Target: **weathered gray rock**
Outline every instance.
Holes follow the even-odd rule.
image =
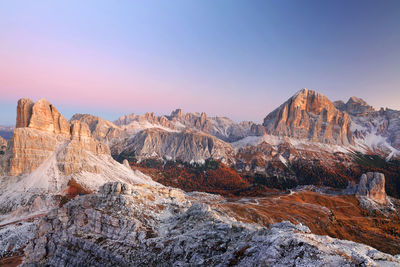
[[[363,196],[381,205],[385,205],[388,204],[388,200],[385,189],[385,178],[384,174],[376,172],[367,172],[366,174],[362,174],[360,178],[359,184],[353,185],[355,184],[350,184],[347,190],[351,193],[354,193],[360,196]]]
[[[233,150],[231,145],[213,136],[200,132],[187,129],[181,132],[172,132],[154,128],[141,131],[126,144],[126,149],[122,151],[123,156],[132,155],[139,160],[147,158],[156,158],[160,159],[165,158],[174,160],[179,159],[188,162],[204,162],[206,159],[211,158],[218,159],[225,163],[233,162]]]
[[[64,207],[53,210],[38,224],[35,237],[25,250],[25,266],[209,266],[382,266],[400,266],[400,260],[390,255],[382,253],[368,246],[323,236],[311,234],[309,229],[301,224],[295,225],[285,222],[275,224],[269,229],[239,222],[220,211],[187,196],[180,191],[161,187],[127,186],[120,183],[109,183],[101,187],[98,194],[82,196],[68,203]]]

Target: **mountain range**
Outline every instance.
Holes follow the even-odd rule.
[[[400,130],[400,111],[386,109],[376,110],[361,99],[352,96],[346,103],[339,101],[333,102],[323,95],[308,89],[302,89],[265,117],[263,124],[248,122],[237,123],[225,117],[209,117],[204,113],[184,113],[179,108],[169,115],[157,117],[153,112],[140,115],[131,114],[123,116],[112,122],[87,114],[76,114],[71,118],[88,124],[92,134],[96,139],[109,145],[113,157],[121,162],[125,159],[136,165],[147,160],[174,161],[202,164],[208,159],[214,159],[233,168],[243,176],[263,178],[263,184],[277,188],[287,188],[294,185],[305,184],[327,185],[337,187],[345,187],[349,181],[358,179],[362,172],[374,170],[370,167],[358,163],[365,160],[366,155],[372,155],[384,159],[384,164],[396,161],[400,154]],[[387,171],[386,176],[389,182],[387,190],[390,195],[400,197],[399,180]]]
[[[124,115],[113,122],[88,114],[75,114],[69,121],[45,98],[35,102],[26,98],[18,100],[16,124],[10,140],[0,138],[0,264],[33,266],[50,265],[133,266],[144,265],[214,266],[251,265],[337,265],[360,266],[371,264],[393,266],[400,266],[400,228],[400,176],[400,111],[386,109],[376,110],[361,99],[352,96],[346,103],[340,101],[332,102],[326,97],[312,90],[302,89],[265,117],[262,124],[247,122],[237,123],[225,117],[210,117],[203,113],[184,113],[180,108],[165,116],[157,116],[153,113]]]

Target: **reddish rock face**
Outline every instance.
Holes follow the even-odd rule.
[[[56,156],[59,167],[65,174],[69,174],[84,170],[94,172],[95,170],[84,168],[82,161],[90,155],[87,152],[97,155],[102,154],[110,154],[108,146],[94,139],[87,124],[83,122],[73,121],[71,125],[58,111],[57,109],[46,100],[42,99],[35,103],[28,99],[22,99],[18,101],[16,128],[13,137],[10,141],[11,151],[7,157],[10,160],[3,160],[0,165],[4,171],[13,176],[32,172],[51,156]]]
[[[69,136],[70,132],[69,124],[67,120],[59,113],[57,109],[46,100],[45,99],[41,99],[33,105],[32,110],[32,115],[30,119],[28,127],[31,128],[37,129],[51,133],[59,134],[63,134]]]
[[[32,113],[32,108],[34,104],[34,103],[32,100],[25,98],[18,100],[17,112],[16,127],[16,128],[27,127],[28,127],[29,123]]]
[[[264,120],[264,125],[268,134],[286,136],[318,142],[333,144],[347,145],[353,143],[353,139],[350,129],[350,119],[349,115],[336,109],[332,102],[326,97],[314,91],[306,89],[303,89],[296,94],[275,110],[268,115]]]

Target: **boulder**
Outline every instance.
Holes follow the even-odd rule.
[[[349,185],[348,189],[350,193],[355,193],[356,195],[363,196],[381,205],[385,205],[388,204],[387,196],[385,190],[385,179],[384,174],[376,172],[367,172],[366,174],[362,174],[359,184],[353,185]]]

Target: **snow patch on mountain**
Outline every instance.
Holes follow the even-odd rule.
[[[147,129],[156,128],[166,131],[171,132],[179,132],[179,130],[177,130],[162,126],[158,124],[151,123],[147,121],[134,121],[129,124],[120,126],[122,128],[121,129],[125,130],[132,136],[143,130]]]
[[[244,147],[249,146],[255,146],[259,145],[264,142],[274,146],[278,146],[284,143],[287,143],[297,149],[307,149],[311,151],[320,151],[320,150],[333,153],[337,152],[346,153],[357,148],[358,147],[352,146],[343,146],[331,144],[327,144],[318,142],[313,142],[306,139],[298,139],[284,136],[266,135],[261,136],[249,136],[237,141],[230,144],[237,150]]]

